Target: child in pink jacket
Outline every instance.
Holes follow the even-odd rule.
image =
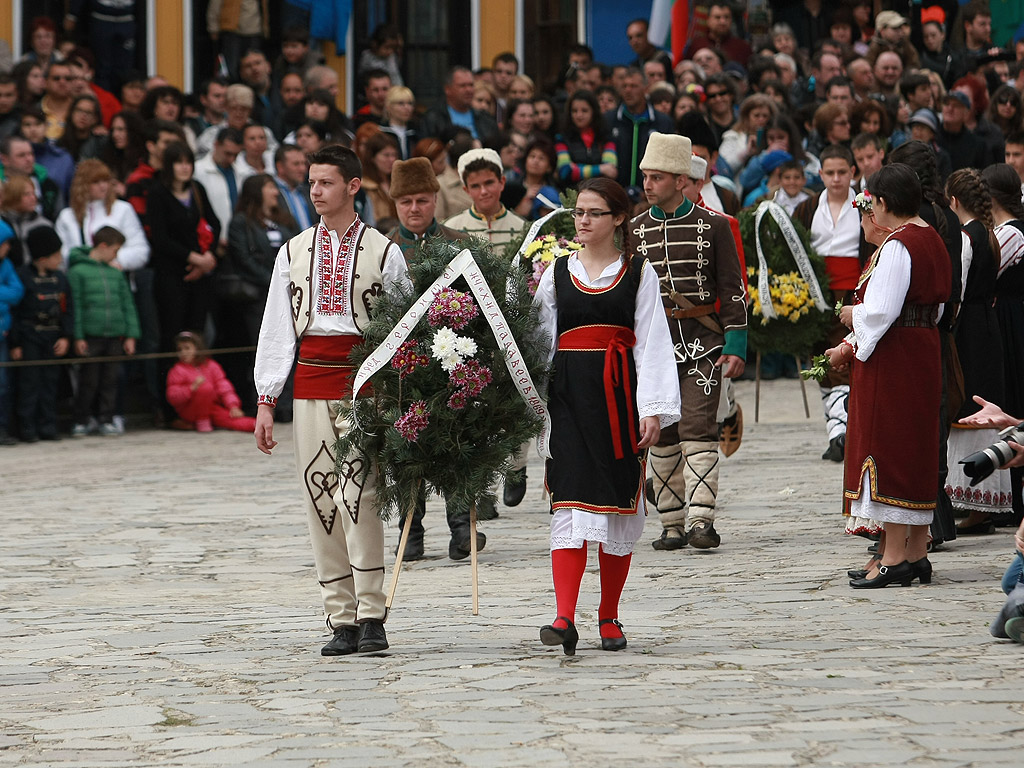
[[[168,401],[176,410],[181,419],[174,426],[184,429],[194,429],[199,432],[212,432],[214,426],[238,431],[255,432],[255,418],[244,416],[240,406],[240,399],[218,363],[206,357],[206,347],[200,335],[186,331],[178,334],[175,340],[179,360],[168,373],[166,397]]]

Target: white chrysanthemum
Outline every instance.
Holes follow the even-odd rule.
[[[450,373],[459,365],[463,362],[462,358],[457,352],[453,352],[450,354],[439,358],[442,369],[447,372]]]
[[[464,357],[475,355],[478,349],[475,341],[471,338],[463,336],[456,336],[455,349],[457,353]]]
[[[446,326],[438,329],[435,334],[431,347],[432,356],[436,359],[441,360],[456,353],[456,347],[457,337],[453,330]]]

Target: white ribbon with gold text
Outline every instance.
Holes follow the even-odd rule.
[[[360,367],[353,382],[353,394],[358,393],[373,375],[388,364],[428,310],[437,292],[449,286],[461,276],[465,278],[499,345],[505,351],[505,363],[512,380],[527,406],[543,421],[544,429],[537,442],[539,454],[549,459],[548,436],[550,429],[550,417],[506,320],[479,266],[468,249],[463,249],[452,261],[428,289],[419,297],[385,339]]]

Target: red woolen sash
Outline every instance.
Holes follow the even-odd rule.
[[[856,289],[862,270],[859,258],[855,257],[847,257],[825,256],[825,265],[830,287],[833,290],[843,291]]]
[[[620,418],[615,392],[616,388],[623,388],[627,404],[633,402],[629,370],[629,361],[627,350],[636,344],[635,333],[627,327],[607,325],[590,325],[569,330],[559,336],[557,348],[561,351],[605,351],[603,381],[610,426],[616,459],[623,459],[624,455],[619,426]],[[626,413],[632,452],[638,453],[636,428],[630,413]]]
[[[300,345],[298,362],[294,379],[294,399],[315,399],[334,400],[350,398],[355,367],[348,362],[351,349],[362,341],[362,337],[358,335],[324,336],[307,336],[303,337]]]

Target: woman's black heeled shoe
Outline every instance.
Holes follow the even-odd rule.
[[[623,649],[627,646],[627,641],[623,633],[620,637],[601,637],[602,646],[602,650],[609,651],[618,651]],[[609,623],[614,624],[622,632],[622,625],[617,619],[609,618],[599,620],[599,627]]]
[[[915,575],[913,568],[907,560],[899,564],[891,566],[881,565],[877,577],[873,579],[858,579],[850,581],[850,586],[855,589],[867,589],[882,588],[894,583],[898,583],[904,587],[909,587]]]
[[[914,578],[919,578],[921,585],[930,584],[933,571],[932,565],[926,556],[919,560],[910,563]]]
[[[855,580],[865,579],[870,570],[866,569],[862,569],[860,570],[851,570],[847,572],[850,579]],[[881,555],[875,554],[871,559],[872,562],[879,561],[881,560]]]
[[[551,646],[561,644],[565,655],[570,656],[575,655],[575,651],[579,638],[578,632],[573,622],[564,617],[560,616],[556,620],[561,620],[567,623],[567,628],[563,629],[548,625],[543,626],[540,630],[540,639],[543,644]]]

